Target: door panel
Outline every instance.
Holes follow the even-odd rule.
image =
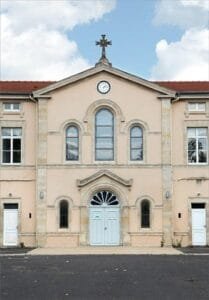
[[[90,244],[93,245],[103,245],[104,241],[104,210],[100,208],[96,209],[95,208],[91,208],[90,213]]]
[[[206,215],[204,207],[203,209],[192,209],[192,245],[202,246],[206,245]]]
[[[4,225],[3,223],[4,228],[3,245],[8,246],[16,246],[18,243],[18,228],[17,230],[18,222],[18,210],[16,209],[4,209]]]
[[[117,208],[112,209],[110,208],[106,208],[105,211],[105,229],[106,229],[104,234],[106,235],[104,237],[105,241],[105,245],[118,245],[119,243],[119,209]]]
[[[119,231],[120,233],[119,222],[119,208],[103,207],[96,208],[92,207],[91,209],[90,207],[90,244],[93,245],[119,245],[120,240],[120,236]]]

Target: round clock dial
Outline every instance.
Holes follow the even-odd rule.
[[[109,92],[110,90],[110,83],[107,81],[100,81],[97,86],[98,91],[103,94],[105,94]]]

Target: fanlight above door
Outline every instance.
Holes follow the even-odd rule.
[[[115,206],[119,205],[119,201],[115,195],[111,192],[107,191],[102,191],[98,192],[92,197],[91,202],[90,201],[91,206],[108,206],[110,205]]]

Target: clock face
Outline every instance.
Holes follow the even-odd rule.
[[[107,81],[100,81],[97,86],[98,91],[103,94],[105,94],[109,92],[110,90],[110,83]]]

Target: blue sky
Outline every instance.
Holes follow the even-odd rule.
[[[106,34],[113,44],[107,49],[107,55],[113,66],[147,79],[162,80],[209,80],[209,0],[0,0],[1,10],[0,76],[0,80],[58,80],[93,66],[100,57],[101,50],[95,46],[95,41],[100,39],[101,34]]]
[[[154,65],[156,59],[155,48],[156,44],[160,39],[165,38],[169,41],[173,41],[178,40],[181,36],[182,31],[179,27],[155,25],[153,23],[156,0],[130,0],[119,0],[115,9],[99,21],[95,23],[89,23],[88,25],[78,26],[70,33],[70,38],[76,40],[80,51],[83,56],[87,57],[92,65],[96,62],[100,55],[100,50],[95,45],[95,40],[100,38],[101,33],[107,34],[107,36],[112,42],[112,46],[108,47],[107,56],[114,66],[122,69],[142,77],[149,78],[152,65]]]

